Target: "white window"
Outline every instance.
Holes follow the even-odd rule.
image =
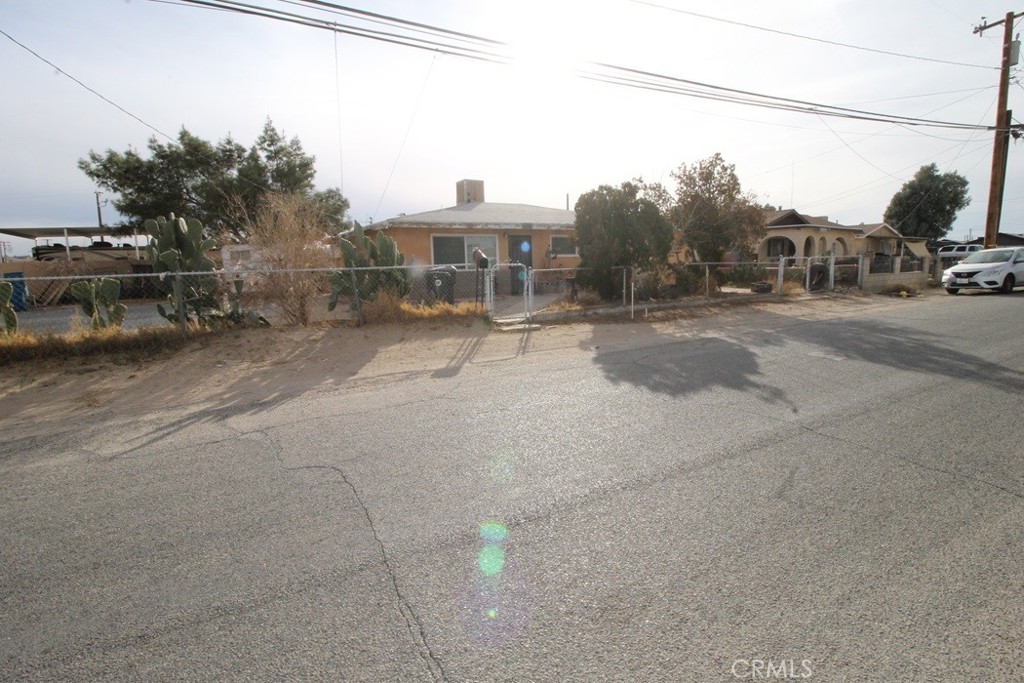
[[[475,249],[480,248],[488,258],[491,264],[497,263],[497,236],[493,235],[432,235],[433,265],[448,265],[465,266],[473,263],[472,255]]]
[[[551,235],[550,248],[551,257],[562,256],[578,256],[578,251],[574,240],[571,236]]]

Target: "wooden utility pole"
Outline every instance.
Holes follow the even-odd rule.
[[[1007,107],[1008,101],[1009,75],[1013,42],[1012,32],[1014,19],[1024,15],[1024,13],[1016,14],[1012,11],[1007,13],[1004,19],[996,22],[984,23],[974,28],[974,33],[979,34],[1000,24],[1004,24],[1004,37],[997,105],[997,111],[988,204],[984,242],[984,248],[995,247],[1000,223],[1011,122]]]

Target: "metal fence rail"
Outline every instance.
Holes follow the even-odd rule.
[[[536,313],[578,309],[600,304],[628,306],[632,304],[789,291],[794,288],[821,291],[856,286],[866,271],[863,258],[785,258],[764,262],[692,263],[676,264],[651,272],[621,267],[600,271],[578,268],[532,269],[517,263],[502,263],[482,270],[471,264],[434,267],[221,270],[212,272],[93,274],[62,274],[50,276],[9,277],[20,291],[23,311],[19,314],[22,330],[62,333],[87,324],[71,291],[73,283],[101,277],[115,279],[120,285],[120,301],[129,307],[124,324],[127,328],[174,324],[175,313],[200,311],[204,306],[264,318],[274,324],[300,324],[330,320],[357,320],[384,313],[387,306],[429,307],[443,305],[478,309],[497,320],[531,320]],[[596,278],[603,278],[605,295],[613,299],[601,301],[594,289]],[[336,304],[333,310],[328,310],[333,293]]]

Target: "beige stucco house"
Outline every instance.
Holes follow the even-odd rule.
[[[486,254],[491,264],[513,262],[537,269],[577,267],[580,259],[573,240],[575,215],[573,211],[521,204],[486,202],[484,196],[484,182],[479,180],[461,180],[456,185],[456,205],[438,210],[400,216],[374,223],[366,229],[368,233],[382,232],[393,238],[410,265],[452,265],[463,267],[473,264],[472,254],[477,247]]]
[[[842,225],[825,217],[806,216],[793,209],[769,212],[766,217],[766,232],[757,249],[758,260],[776,260],[780,257],[862,257],[864,272],[860,277],[864,288],[870,291],[881,289],[891,284],[903,283],[921,286],[926,284],[930,257],[925,239],[906,237],[886,223],[861,224],[853,226]]]

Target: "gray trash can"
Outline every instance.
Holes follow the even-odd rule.
[[[426,274],[428,289],[434,301],[443,301],[451,304],[455,304],[455,287],[457,272],[456,266],[439,266],[429,269]]]

